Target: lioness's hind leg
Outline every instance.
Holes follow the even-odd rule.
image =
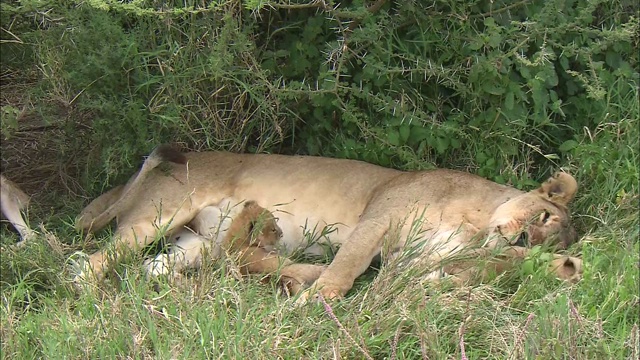
[[[211,258],[215,259],[219,258],[221,251],[220,245],[190,230],[185,228],[177,233],[172,238],[177,239],[166,254],[160,254],[152,259],[145,260],[144,264],[146,271],[148,277],[163,275],[171,275],[175,278],[182,271],[189,268],[197,268],[201,266],[203,253],[206,252]]]
[[[99,215],[109,208],[121,195],[124,188],[124,185],[119,185],[101,195],[86,206],[77,217],[76,220],[75,226],[77,230],[86,230],[97,231],[101,229],[92,228],[93,220]]]
[[[193,211],[177,211],[174,216],[163,216],[162,219],[170,219],[159,223],[152,221],[139,221],[133,225],[127,224],[120,224],[114,235],[113,249],[116,255],[128,250],[138,250],[154,241],[158,235],[159,229],[165,229],[165,231],[170,232],[176,228],[182,226],[194,216]],[[108,255],[108,250],[105,248],[90,255],[88,259],[88,264],[84,264],[82,269],[77,269],[76,280],[86,280],[87,272],[92,272],[97,281],[102,278],[104,272],[109,265],[110,259]]]

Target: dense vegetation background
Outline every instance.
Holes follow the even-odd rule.
[[[226,1],[2,0],[0,18],[2,172],[32,194],[31,225],[44,224],[42,241],[17,251],[4,247],[2,254],[2,358],[60,355],[137,357],[238,356],[249,350],[259,357],[356,357],[442,358],[463,356],[463,333],[469,358],[638,358],[638,340],[638,239],[639,133],[638,74],[639,17],[637,0],[574,0],[320,1]],[[332,321],[320,307],[291,312],[262,285],[229,281],[218,267],[195,288],[157,298],[136,275],[96,297],[73,294],[62,271],[66,257],[75,250],[95,248],[100,240],[86,239],[69,229],[73,218],[87,201],[108,187],[126,181],[154,145],[171,141],[191,150],[220,149],[243,152],[297,153],[357,159],[405,170],[445,167],[462,169],[528,190],[560,166],[575,175],[582,187],[574,205],[574,218],[583,241],[570,251],[586,260],[585,280],[570,288],[539,275],[520,275],[521,287],[502,284],[438,292],[412,278],[385,276],[385,268],[372,286],[368,280],[335,310],[338,317]],[[3,228],[3,246],[16,240]],[[129,273],[136,274],[135,261],[130,261]]]

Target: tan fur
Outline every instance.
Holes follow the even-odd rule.
[[[567,207],[577,190],[576,182],[569,174],[560,174],[548,180],[541,188],[528,192],[497,184],[471,174],[449,170],[404,172],[351,160],[298,156],[235,154],[222,152],[185,153],[187,165],[171,163],[164,172],[147,165],[160,163],[162,159],[151,155],[139,175],[131,179],[126,195],[109,205],[110,213],[101,215],[102,220],[117,217],[116,248],[134,248],[148,243],[155,237],[158,227],[177,229],[188,223],[206,206],[217,206],[225,199],[243,200],[252,199],[268,207],[276,207],[283,236],[280,242],[288,252],[307,244],[304,235],[311,229],[332,228],[328,236],[315,240],[341,246],[330,266],[319,277],[310,291],[301,296],[302,302],[317,289],[327,298],[343,296],[351,287],[355,278],[364,272],[373,258],[385,246],[392,258],[401,255],[408,245],[422,244],[420,258],[430,266],[465,248],[480,244],[490,248],[512,245],[529,245],[547,242],[562,247],[568,246],[575,238]],[[90,255],[90,266],[99,278],[107,264],[103,251]],[[305,248],[311,253],[318,253],[323,247],[316,245]],[[92,223],[92,219],[83,219],[84,226]],[[390,235],[398,230],[393,242]],[[90,204],[94,209],[103,207]]]
[[[271,212],[260,206],[254,201],[250,200],[245,203],[242,210],[233,221],[223,242],[224,248],[230,252],[242,252],[251,247],[262,248],[273,248],[282,235],[282,231],[277,225],[276,220]]]
[[[282,236],[282,231],[278,225],[272,213],[258,205],[255,201],[246,201],[243,209],[233,221],[222,243],[223,248],[230,254],[237,254],[241,274],[274,274],[281,269],[281,276],[284,280],[283,285],[289,294],[296,294],[301,291],[303,286],[309,284],[317,279],[326,266],[307,264],[297,264],[273,251],[278,241]]]
[[[190,225],[190,229],[184,229],[174,236],[176,241],[166,254],[157,255],[153,260],[146,261],[145,265],[149,276],[166,275],[171,274],[174,279],[180,279],[180,271],[187,268],[198,268],[202,261],[201,257],[205,252],[213,259],[219,258],[223,249],[229,255],[237,259],[237,264],[242,274],[254,274],[275,275],[278,270],[282,270],[283,284],[289,293],[294,294],[301,290],[302,286],[310,283],[317,278],[325,266],[306,264],[295,264],[290,260],[272,251],[283,234],[272,213],[260,206],[254,201],[246,201],[239,212],[233,211],[235,207],[227,214],[223,214],[219,209],[205,208]],[[224,219],[233,217],[228,228],[222,230]],[[223,237],[221,241],[216,240],[216,235],[221,233]]]
[[[156,168],[162,161],[171,161],[177,164],[185,164],[186,160],[183,155],[168,145],[160,145],[153,151],[144,163],[139,173],[135,176],[123,187],[119,186],[102,195],[85,208],[77,219],[76,224],[76,229],[93,230],[98,230],[102,228],[124,208],[129,207],[136,199],[135,193],[149,172]]]
[[[30,198],[15,184],[0,174],[0,207],[2,215],[11,223],[21,236],[21,241],[16,244],[17,247],[24,245],[29,240],[35,236],[35,232],[27,225],[22,214],[28,206]]]
[[[282,231],[278,226],[272,213],[261,207],[254,201],[246,201],[242,210],[232,222],[226,235],[222,243],[223,248],[230,254],[238,256],[238,264],[243,274],[258,273],[270,273],[275,271],[283,264],[292,263],[288,259],[282,258],[272,251],[278,241],[282,235]]]

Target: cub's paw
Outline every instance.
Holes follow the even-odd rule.
[[[144,259],[143,265],[145,272],[145,276],[147,280],[155,278],[163,275],[167,275],[171,273],[171,270],[168,264],[170,260],[168,254],[161,254],[151,259]]]

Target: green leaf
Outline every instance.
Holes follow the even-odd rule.
[[[523,67],[520,68],[520,72],[521,76],[525,79],[531,79],[531,72],[528,68],[523,66]]]
[[[618,53],[611,51],[607,51],[605,58],[605,63],[613,69],[615,69],[619,68],[622,62],[622,58],[621,57]]]
[[[502,35],[496,32],[490,35],[488,41],[488,45],[492,48],[496,48],[500,46],[502,44],[503,40]]]
[[[552,254],[548,253],[541,253],[540,256],[541,261],[545,262],[545,263],[549,262],[553,260],[553,258]]]
[[[558,85],[559,81],[557,74],[553,69],[549,69],[549,70],[545,72],[545,81],[547,86],[550,87],[554,87]]]
[[[447,150],[449,143],[448,139],[443,137],[437,137],[436,140],[436,151],[440,154],[442,154]]]
[[[484,163],[488,158],[487,154],[482,151],[480,151],[476,153],[476,162],[479,163]]]
[[[388,140],[391,145],[395,146],[399,146],[400,144],[400,136],[398,131],[394,129],[389,129],[388,134]]]
[[[559,151],[561,152],[565,152],[565,153],[577,147],[579,144],[577,141],[573,140],[567,140],[559,146]]]
[[[563,56],[562,56],[559,58],[560,64],[563,70],[565,70],[569,69],[569,61],[567,57]]]
[[[417,144],[428,138],[430,133],[430,130],[421,126],[412,126],[411,129],[407,143],[411,145]]]
[[[540,105],[545,105],[548,101],[548,92],[545,87],[541,84],[539,80],[536,79],[529,82],[531,89],[531,95],[533,100],[535,104]]]
[[[506,95],[505,100],[505,108],[508,110],[513,110],[514,104],[515,96],[513,92],[509,91]]]
[[[505,90],[505,88],[504,87],[500,85],[490,81],[485,81],[487,82],[484,82],[482,87],[484,91],[490,94],[495,95],[500,95],[504,94]]]
[[[401,144],[406,144],[411,132],[411,128],[410,125],[406,124],[404,124],[399,127],[399,131],[400,139]]]
[[[469,49],[473,50],[475,51],[481,49],[484,44],[480,39],[476,39],[478,40],[473,41],[468,45]]]
[[[533,247],[532,246],[531,251],[530,249],[528,257],[534,257],[542,253],[542,247],[539,245],[537,245]]]
[[[535,263],[533,260],[529,259],[527,260],[525,260],[522,264],[522,272],[526,275],[532,275],[534,272],[535,267]]]

